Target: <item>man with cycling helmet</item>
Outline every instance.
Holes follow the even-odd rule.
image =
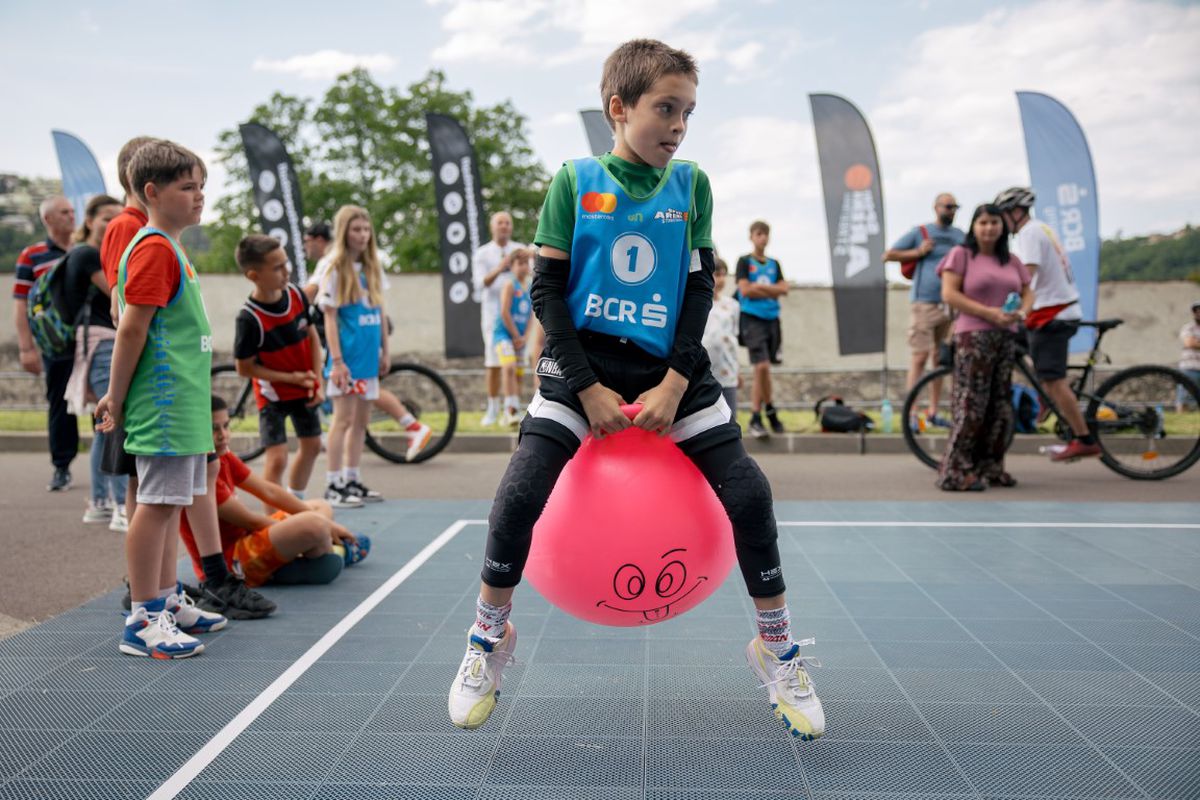
[[[1013,238],[1013,251],[1032,273],[1032,287],[1036,299],[1025,323],[1028,330],[1029,346],[1037,376],[1073,433],[1068,445],[1053,448],[1050,457],[1052,461],[1066,462],[1100,455],[1101,450],[1085,421],[1077,400],[1068,383],[1067,370],[1069,341],[1078,328],[1082,313],[1069,259],[1050,227],[1031,216],[1036,197],[1029,187],[1012,187],[998,194],[993,203],[1003,211]]]

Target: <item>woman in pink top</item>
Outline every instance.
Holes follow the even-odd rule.
[[[1012,425],[1011,374],[1014,363],[1014,334],[1016,323],[1023,320],[1034,302],[1029,273],[1022,262],[1008,251],[1008,228],[1000,209],[988,203],[976,207],[963,245],[953,248],[938,266],[944,302],[959,312],[955,324],[955,377],[952,427],[936,484],[945,491],[982,491],[989,485],[1016,486],[1016,480],[1003,469],[1008,429]],[[1009,313],[1001,310],[1010,293],[1016,293],[1021,297],[1019,310]]]

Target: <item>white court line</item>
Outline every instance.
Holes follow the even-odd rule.
[[[157,789],[147,800],[172,800],[282,694],[357,623],[466,526],[474,524],[486,524],[485,520],[459,520],[445,530],[333,627]]]
[[[778,527],[862,527],[905,528],[1062,528],[1107,529],[1200,529],[1200,523],[1102,523],[1078,522],[965,522],[943,521],[854,521],[838,520],[836,521],[777,521]]]

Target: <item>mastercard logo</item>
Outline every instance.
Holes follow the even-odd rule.
[[[585,212],[594,213],[611,213],[616,210],[617,200],[615,194],[609,193],[587,192],[581,198],[581,207]]]

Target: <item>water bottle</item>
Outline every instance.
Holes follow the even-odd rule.
[[[1017,292],[1010,292],[1007,297],[1002,307],[1002,311],[1005,313],[1014,313],[1020,308],[1021,298]]]
[[[893,410],[892,405],[889,399],[885,397],[882,401],[880,410],[883,430],[884,433],[890,434],[893,429]]]

